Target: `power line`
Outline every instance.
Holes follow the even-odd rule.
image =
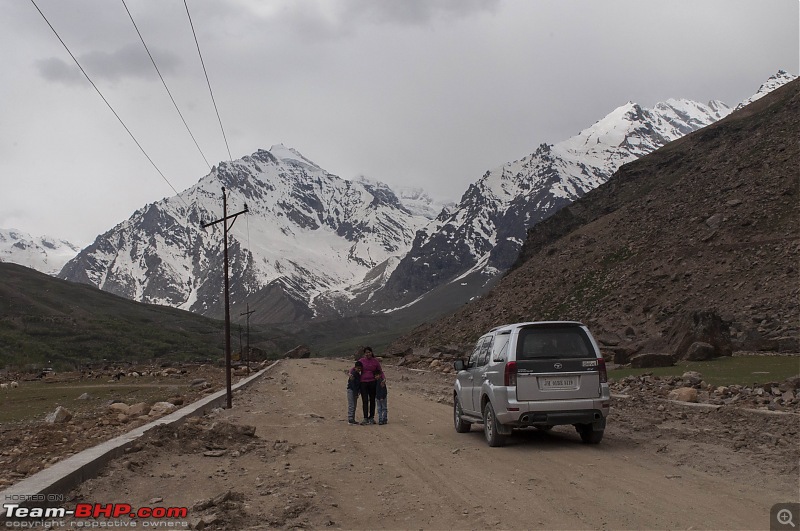
[[[196,44],[197,49],[205,76],[211,97],[221,130],[224,141],[226,146],[230,161],[233,160],[225,133],[211,86],[200,48],[196,33],[192,21],[187,2],[188,1],[184,0],[184,3],[189,21]]]
[[[211,166],[191,131],[167,85],[147,45],[124,0],[121,0],[124,7],[136,31],[139,36],[142,43],[160,79],[183,123],[195,144],[207,166],[211,169]]]
[[[189,206],[178,193],[177,191],[167,178],[147,153],[133,134],[99,89],[91,79],[64,41],[35,2],[35,0],[30,0],[37,10],[71,57],[86,78],[126,131],[144,155],[168,185],[189,209]]]

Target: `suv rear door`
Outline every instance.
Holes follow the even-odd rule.
[[[518,401],[564,400],[596,398],[601,396],[599,366],[596,352],[585,330],[578,323],[544,323],[525,326],[518,330],[516,349],[517,383],[516,392]]]

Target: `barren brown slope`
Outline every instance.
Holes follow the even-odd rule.
[[[698,131],[621,168],[608,182],[531,230],[516,267],[491,292],[448,317],[419,327],[390,346],[388,353],[400,353],[411,347],[470,343],[482,332],[500,323],[546,319],[573,319],[586,322],[607,346],[625,345],[631,353],[670,337],[677,325],[697,311],[714,311],[729,323],[733,349],[797,351],[800,242],[798,238],[798,169],[800,165],[800,81],[795,81],[715,124]]]

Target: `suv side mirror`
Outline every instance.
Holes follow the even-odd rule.
[[[453,366],[456,371],[462,371],[466,369],[466,365],[462,359],[458,359],[453,362]]]

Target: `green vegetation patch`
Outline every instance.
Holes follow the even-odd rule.
[[[800,375],[800,357],[794,356],[769,356],[748,355],[744,356],[725,357],[707,361],[682,361],[671,367],[640,369],[632,369],[628,368],[609,370],[609,377],[617,380],[633,375],[652,374],[656,376],[681,376],[684,372],[691,371],[699,372],[707,383],[717,386],[728,385],[749,385],[783,381],[790,377]]]
[[[117,383],[111,384],[105,381],[96,381],[86,380],[67,382],[21,381],[19,387],[11,390],[0,392],[0,424],[24,421],[44,420],[45,416],[52,413],[60,404],[74,414],[105,407],[112,399],[120,400],[130,404],[141,402],[153,403],[166,398],[187,387],[185,383],[157,381],[153,379],[143,378],[135,384]],[[85,392],[90,398],[83,400],[77,400]]]

